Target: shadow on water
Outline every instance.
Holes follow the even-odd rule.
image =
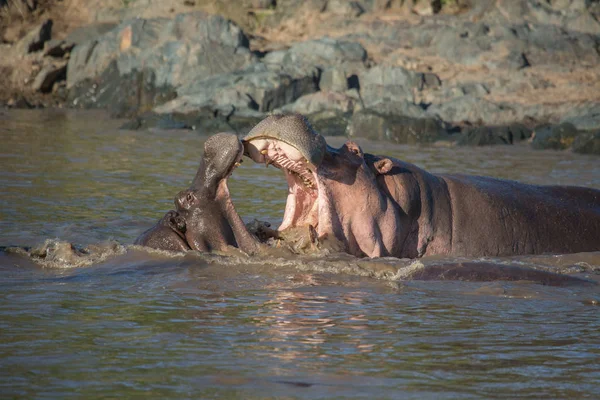
[[[259,258],[194,253],[174,255],[126,245],[173,206],[172,197],[193,179],[205,136],[194,131],[134,132],[116,130],[120,123],[95,112],[10,111],[0,115],[3,146],[0,153],[0,276],[0,370],[0,392],[7,397],[185,397],[393,398],[570,398],[595,397],[600,391],[600,354],[599,285],[600,253],[471,259],[430,258],[418,260],[380,259],[368,260],[333,254],[321,257]],[[434,172],[477,173],[543,184],[570,184],[600,187],[600,166],[596,158],[564,152],[531,151],[519,146],[474,149],[405,146],[362,141],[365,151],[381,152],[413,162]],[[245,219],[259,218],[277,224],[282,216],[286,192],[285,180],[277,170],[244,162],[229,182],[236,208]],[[558,286],[543,285],[548,275],[515,275],[514,268],[563,274]],[[334,145],[340,145],[341,138],[327,138]]]

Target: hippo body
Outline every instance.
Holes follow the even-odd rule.
[[[588,188],[559,186],[538,186],[487,177],[460,175],[435,175],[400,160],[363,153],[356,143],[348,142],[338,149],[328,146],[322,136],[315,132],[302,115],[273,115],[260,122],[243,140],[246,154],[256,162],[274,165],[284,171],[289,187],[288,201],[280,229],[304,225],[314,226],[321,242],[331,238],[342,245],[343,250],[353,255],[374,257],[389,256],[413,258],[432,255],[463,256],[472,257],[551,253],[565,253],[600,250],[600,191]]]
[[[185,238],[186,224],[184,218],[176,212],[171,210],[166,213],[157,223],[157,224],[143,233],[136,239],[135,244],[153,248],[171,251],[186,251],[191,249]]]
[[[409,257],[440,254],[471,257],[484,256],[503,256],[523,254],[570,253],[600,250],[600,191],[590,188],[566,186],[541,186],[481,176],[443,174],[439,175],[431,174],[411,164],[396,159],[365,155],[367,164],[371,164],[377,176],[378,185],[390,197],[394,199],[402,210],[408,210],[412,217],[411,235],[404,242],[402,255]]]

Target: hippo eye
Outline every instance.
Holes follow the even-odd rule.
[[[188,193],[186,196],[186,200],[189,202],[192,202],[193,201],[193,197],[191,193]]]

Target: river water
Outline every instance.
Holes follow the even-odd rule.
[[[127,246],[173,206],[173,196],[191,183],[207,136],[191,131],[126,131],[117,129],[122,121],[110,120],[103,112],[43,111],[0,111],[0,246],[36,247],[48,240],[49,247],[70,244],[93,247],[100,256],[87,266],[74,266],[67,261],[43,262],[12,251],[0,250],[0,397],[49,398],[276,398],[596,398],[600,392],[600,289],[596,286],[549,287],[527,282],[406,281],[391,272],[416,265],[410,260],[384,260],[383,273],[378,263],[344,257],[281,259],[253,259],[191,253],[174,256]],[[432,172],[456,172],[488,175],[541,184],[573,184],[600,188],[600,159],[566,152],[532,151],[524,145],[487,148],[418,147],[358,140],[366,152],[383,153],[413,162]],[[260,218],[277,224],[281,220],[287,188],[280,171],[246,161],[229,180],[235,206],[244,219]],[[509,263],[558,270],[599,281],[600,253],[487,259],[491,263]],[[341,145],[342,138],[327,138],[330,144]],[[424,259],[424,265],[441,261]]]

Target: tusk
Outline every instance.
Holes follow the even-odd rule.
[[[268,150],[266,149],[264,149],[259,152],[263,155],[266,155],[268,152]]]

